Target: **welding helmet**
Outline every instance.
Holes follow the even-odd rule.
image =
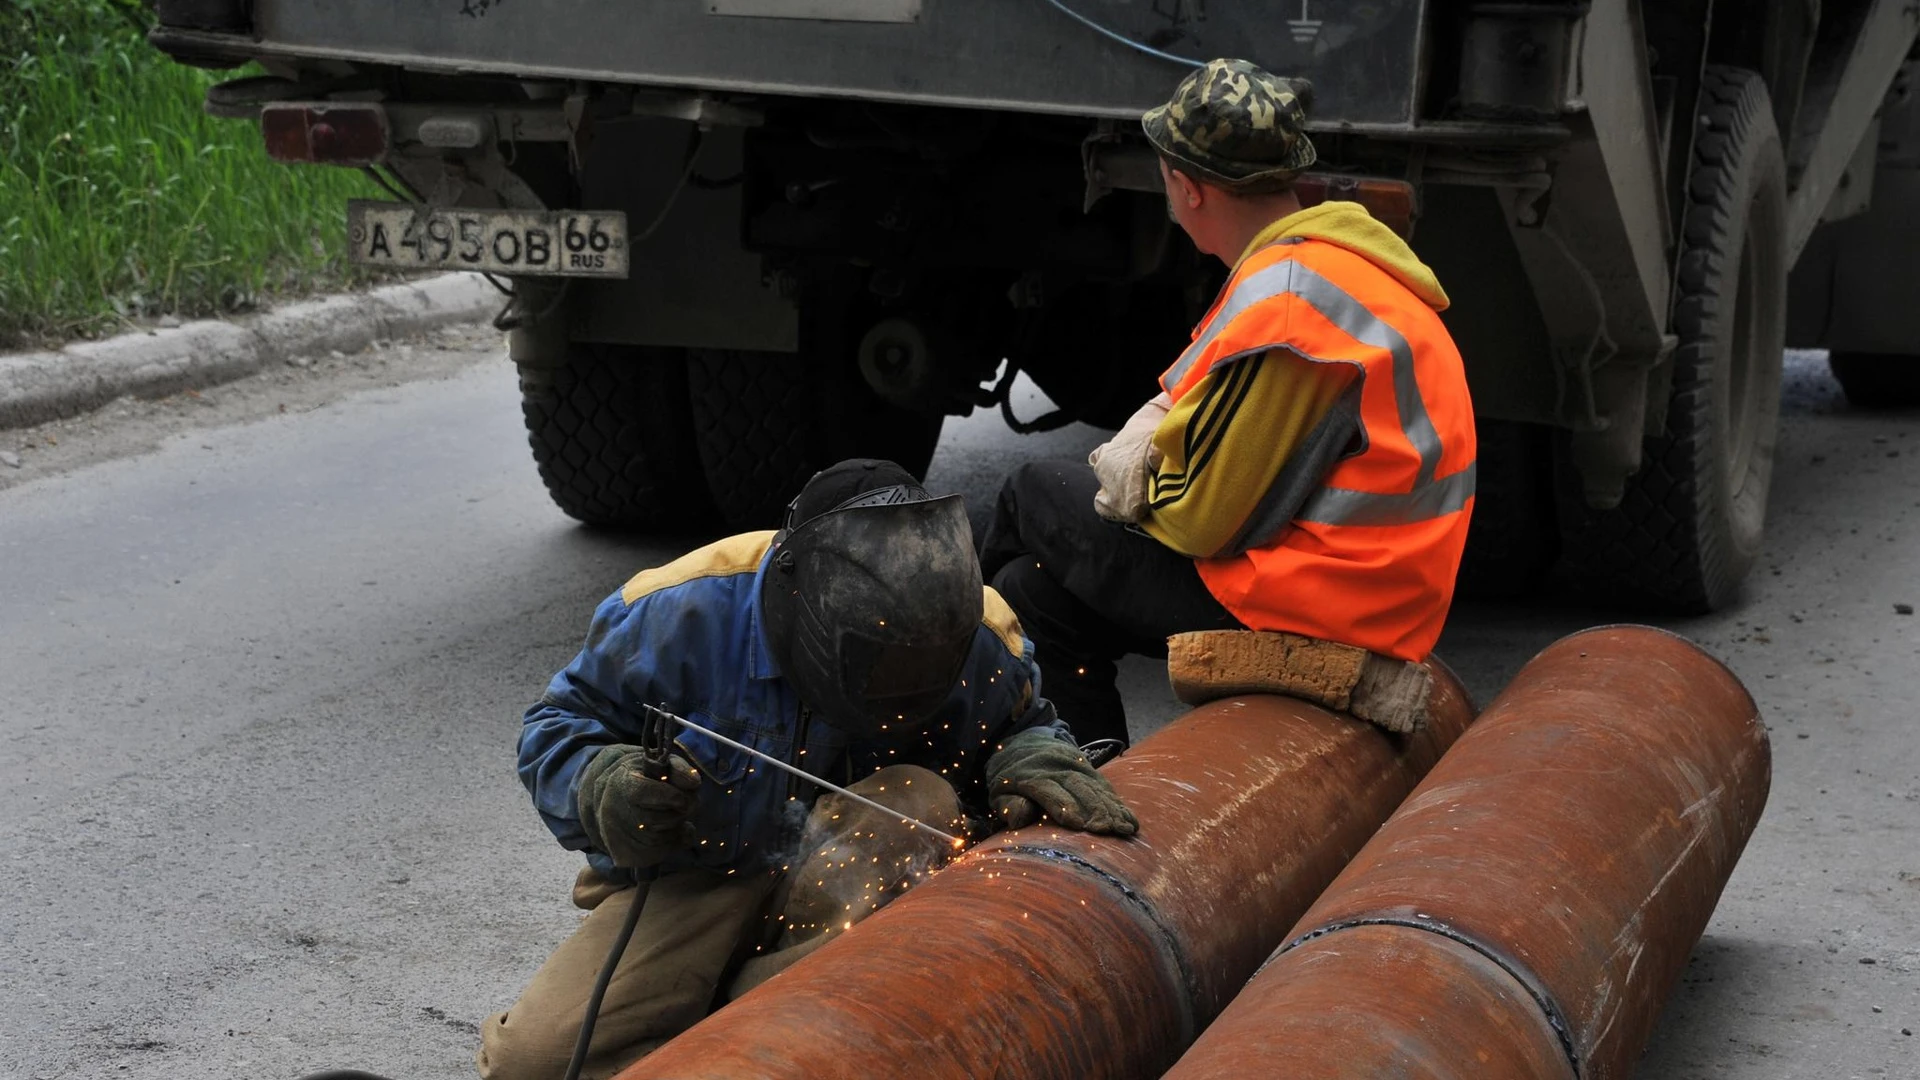
[[[786,526],[776,537],[761,589],[762,616],[770,650],[782,675],[820,719],[850,734],[868,736],[923,726],[955,687],[983,614],[982,578],[961,496],[932,497],[903,469],[890,462],[856,458],[817,474],[789,507]]]

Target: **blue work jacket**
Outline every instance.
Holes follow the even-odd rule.
[[[805,708],[776,667],[762,629],[758,599],[773,532],[737,535],[694,551],[667,565],[642,572],[597,607],[582,652],[553,678],[541,700],[524,714],[517,769],[545,823],[565,848],[585,851],[596,872],[618,881],[629,876],[590,846],[577,814],[577,787],[586,764],[601,747],[639,738],[641,705],[655,705],[843,786],[892,764],[921,765],[952,781],[967,806],[983,809],[985,761],[1009,736],[1034,727],[1048,727],[1064,740],[1072,737],[1039,691],[1039,674],[1011,609],[988,588],[984,616],[960,679],[927,726],[892,737],[854,740]],[[696,837],[691,848],[662,864],[665,871],[695,866],[744,872],[776,865],[793,852],[805,814],[820,789],[697,732],[680,730],[675,743],[703,777],[693,818]]]

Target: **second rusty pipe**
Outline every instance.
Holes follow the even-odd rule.
[[[995,837],[772,981],[730,1004],[619,1075],[621,1080],[728,1078],[835,1080],[910,1073],[924,1079],[1081,1080],[1158,1076],[1221,1009],[1312,901],[1473,719],[1472,705],[1450,672],[1438,671],[1429,727],[1410,740],[1397,740],[1359,721],[1294,700],[1262,696],[1227,699],[1193,710],[1103,770],[1140,819],[1140,835],[1127,841],[1040,826]]]
[[[1459,1080],[1627,1078],[1760,815],[1769,787],[1769,744],[1752,699],[1731,672],[1682,638],[1646,627],[1607,627],[1576,634],[1551,646],[1528,664],[1297,925],[1286,944],[1170,1073],[1167,1080],[1216,1080],[1249,1076],[1369,1077],[1387,1075]]]

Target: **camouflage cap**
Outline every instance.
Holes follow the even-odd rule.
[[[1215,59],[1183,79],[1168,102],[1143,114],[1142,122],[1147,138],[1160,153],[1185,172],[1231,190],[1291,179],[1316,161],[1316,151],[1305,133],[1306,111],[1311,103],[1311,85],[1304,80],[1280,78],[1244,60]]]

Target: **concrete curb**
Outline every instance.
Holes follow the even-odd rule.
[[[0,430],[25,427],[82,414],[125,396],[155,397],[244,378],[301,353],[330,351],[355,352],[381,340],[479,320],[496,312],[505,299],[479,275],[458,273],[290,305],[231,321],[205,320],[151,332],[136,332],[101,341],[72,344],[58,351],[0,355]]]

